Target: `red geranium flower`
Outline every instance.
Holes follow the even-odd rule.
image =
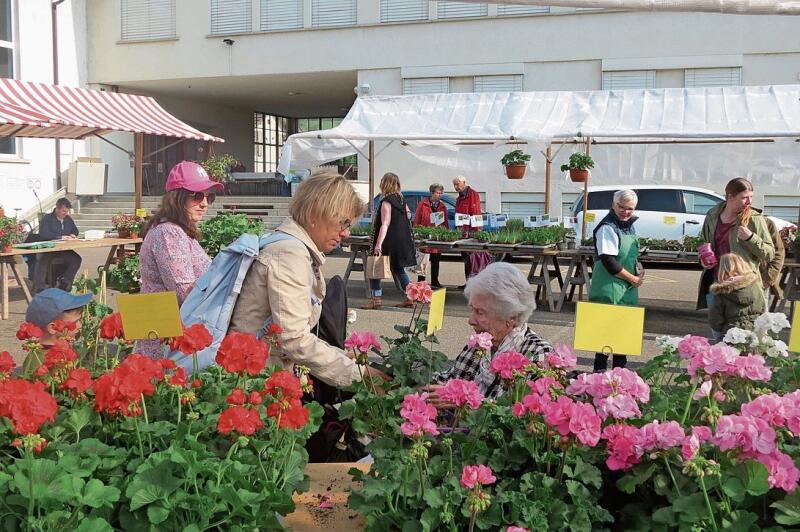
[[[68,378],[61,384],[61,389],[69,392],[71,396],[76,397],[83,395],[91,386],[93,382],[92,377],[89,371],[83,368],[73,368],[69,373]]]
[[[164,358],[162,359],[158,359],[159,362],[164,370],[168,370],[175,369],[177,366],[175,362],[171,359],[168,359]]]
[[[260,393],[256,392],[257,391],[252,391],[249,396],[249,402],[253,405],[258,405],[262,404],[263,400],[263,398]]]
[[[199,379],[194,379],[191,384],[192,388],[198,388],[202,386],[202,381]]]
[[[92,386],[95,396],[95,409],[99,412],[105,412],[109,414],[121,413],[126,416],[138,416],[143,412],[139,406],[142,396],[152,396],[155,391],[155,383],[163,380],[163,370],[159,362],[139,354],[132,354],[113,370],[97,379]]]
[[[264,369],[269,353],[267,344],[259,340],[253,335],[248,333],[232,332],[223,339],[216,356],[216,362],[227,371],[233,373],[242,373],[246,371],[251,375],[256,375]]]
[[[185,387],[188,383],[185,368],[180,367],[175,370],[173,375],[168,380],[169,384],[174,386]]]
[[[244,405],[247,401],[247,396],[242,389],[237,387],[231,393],[226,399],[226,403],[233,405],[240,406]]]
[[[0,381],[0,416],[6,417],[11,420],[14,432],[18,434],[31,434],[38,433],[42,424],[47,421],[54,421],[58,406],[54,398],[46,391],[44,383],[15,379],[10,379],[5,381]]]
[[[124,338],[124,333],[122,321],[120,313],[113,313],[103,319],[100,325],[100,337],[109,340],[120,338]]]
[[[23,322],[20,326],[16,334],[17,338],[21,341],[24,341],[33,339],[37,340],[41,339],[44,335],[43,331],[39,327],[32,323],[28,322]]]
[[[5,351],[0,352],[0,374],[4,374],[8,375],[12,372],[16,365],[14,361],[9,352]]]
[[[233,431],[245,435],[252,435],[259,429],[263,427],[263,422],[255,409],[249,409],[242,406],[233,406],[222,412],[218,421],[218,431],[223,434],[228,434]]]
[[[57,340],[53,346],[46,352],[45,357],[44,364],[47,368],[62,367],[77,361],[77,355],[68,341],[64,340]]]
[[[77,330],[77,322],[74,321],[56,320],[53,322],[53,326],[57,333],[61,333],[63,334]]]
[[[267,408],[267,415],[278,419],[278,428],[286,428],[295,429],[303,427],[309,421],[309,410],[297,399],[290,399],[288,400],[282,400],[271,403]]]
[[[267,331],[267,335],[275,335],[280,334],[284,331],[283,330],[280,326],[274,323],[271,323],[268,327]]]
[[[188,355],[198,352],[211,345],[213,339],[211,334],[205,326],[201,324],[194,324],[187,328],[183,326],[183,335],[178,337],[172,338],[169,343],[170,349],[174,351],[176,350]]]
[[[290,372],[285,370],[278,370],[273,373],[265,382],[264,392],[278,398],[300,399],[303,395],[300,380]]]

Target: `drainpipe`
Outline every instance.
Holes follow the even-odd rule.
[[[58,59],[58,43],[57,14],[57,7],[66,0],[52,0],[51,7],[51,22],[52,44],[53,78],[53,84],[59,84]],[[56,189],[61,188],[61,174],[60,151],[60,140],[56,138],[54,143],[55,155],[55,163],[56,185]]]

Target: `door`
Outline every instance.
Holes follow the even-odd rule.
[[[640,189],[635,190],[638,196],[636,214],[639,218],[635,225],[637,236],[648,238],[676,240],[681,241],[684,234],[684,217],[682,200],[678,189]]]
[[[702,228],[706,213],[713,207],[722,201],[722,198],[708,194],[695,191],[682,191],[682,195],[685,213],[684,216],[684,234],[688,236],[698,236]]]

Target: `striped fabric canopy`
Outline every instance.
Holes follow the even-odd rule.
[[[151,97],[0,78],[0,137],[8,136],[77,139],[92,135],[115,131],[130,132],[220,142],[224,140],[194,129],[168,113]]]

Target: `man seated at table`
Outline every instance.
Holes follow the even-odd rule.
[[[67,291],[71,289],[72,283],[81,265],[81,256],[71,249],[65,251],[38,253],[36,259],[36,264],[34,272],[34,291],[38,293],[47,288],[45,281],[50,264],[55,258],[64,262],[65,270],[61,277],[57,280],[56,287]],[[60,198],[52,212],[42,218],[39,228],[39,241],[62,240],[73,240],[77,238],[79,232],[75,223],[68,213],[72,206],[70,201],[66,198]]]

